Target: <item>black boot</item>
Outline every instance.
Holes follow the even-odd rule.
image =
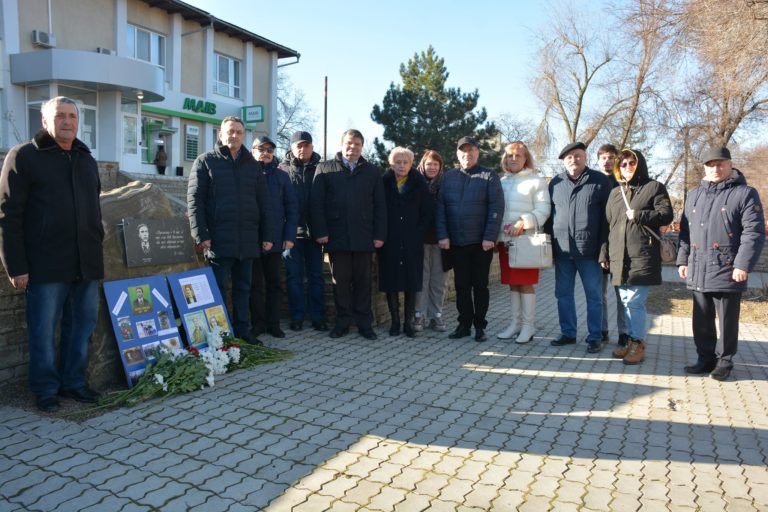
[[[415,292],[404,292],[404,320],[403,331],[406,336],[410,338],[416,337],[416,333],[413,324],[415,309]]]
[[[388,308],[391,316],[391,326],[389,330],[389,336],[398,336],[400,332],[399,298],[397,292],[387,292],[386,295]]]

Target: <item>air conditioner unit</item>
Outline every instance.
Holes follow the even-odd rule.
[[[32,40],[33,44],[39,46],[47,48],[56,48],[56,38],[55,34],[36,30],[32,30]]]
[[[116,55],[116,51],[112,49],[100,47],[99,47],[95,50],[99,53],[107,55]]]

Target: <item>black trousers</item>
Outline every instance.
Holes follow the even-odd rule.
[[[458,313],[458,321],[460,325],[468,327],[473,324],[477,328],[484,329],[487,323],[485,318],[489,307],[489,291],[488,287],[490,266],[493,258],[493,250],[483,251],[481,243],[464,246],[452,246],[450,250],[453,262],[454,278],[456,293],[456,305]]]
[[[333,289],[336,312],[335,329],[340,330],[348,328],[353,320],[359,330],[372,329],[373,317],[371,306],[372,272],[372,252],[335,251],[329,253],[330,267],[333,280]]]
[[[741,297],[742,293],[693,292],[693,314],[692,321],[693,333],[698,355],[698,361],[704,363],[714,363],[718,358],[727,366],[732,366],[732,357],[737,353],[738,334]],[[716,316],[719,324],[720,335],[718,339],[715,320]]]
[[[280,275],[281,252],[264,254],[253,260],[252,284],[250,295],[251,322],[254,328],[270,328],[279,327],[281,298]]]

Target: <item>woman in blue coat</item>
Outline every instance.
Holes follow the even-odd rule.
[[[412,323],[415,310],[415,297],[422,287],[423,259],[423,240],[433,215],[434,206],[425,180],[419,171],[413,167],[414,153],[404,147],[396,147],[391,152],[388,159],[391,167],[385,172],[383,179],[387,210],[387,237],[383,247],[378,250],[379,276],[379,289],[387,294],[387,301],[392,320],[389,335],[400,335],[399,292],[404,292],[403,332],[409,337],[415,337],[415,332]]]

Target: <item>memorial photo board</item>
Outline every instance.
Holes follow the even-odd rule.
[[[123,234],[126,251],[126,263],[128,267],[136,267],[150,265],[160,265],[192,262],[196,260],[189,229],[188,221],[184,219],[171,219],[153,220],[130,218],[124,218],[123,223]]]
[[[172,303],[165,276],[149,276],[103,283],[104,289],[121,359],[129,387],[133,387],[149,363],[153,362],[162,346],[169,348],[182,348],[179,334],[174,316]]]
[[[232,333],[231,324],[212,270],[208,267],[168,275],[168,280],[174,300],[181,317],[190,345],[202,350],[206,349],[210,340],[214,338],[220,339],[222,335]]]

